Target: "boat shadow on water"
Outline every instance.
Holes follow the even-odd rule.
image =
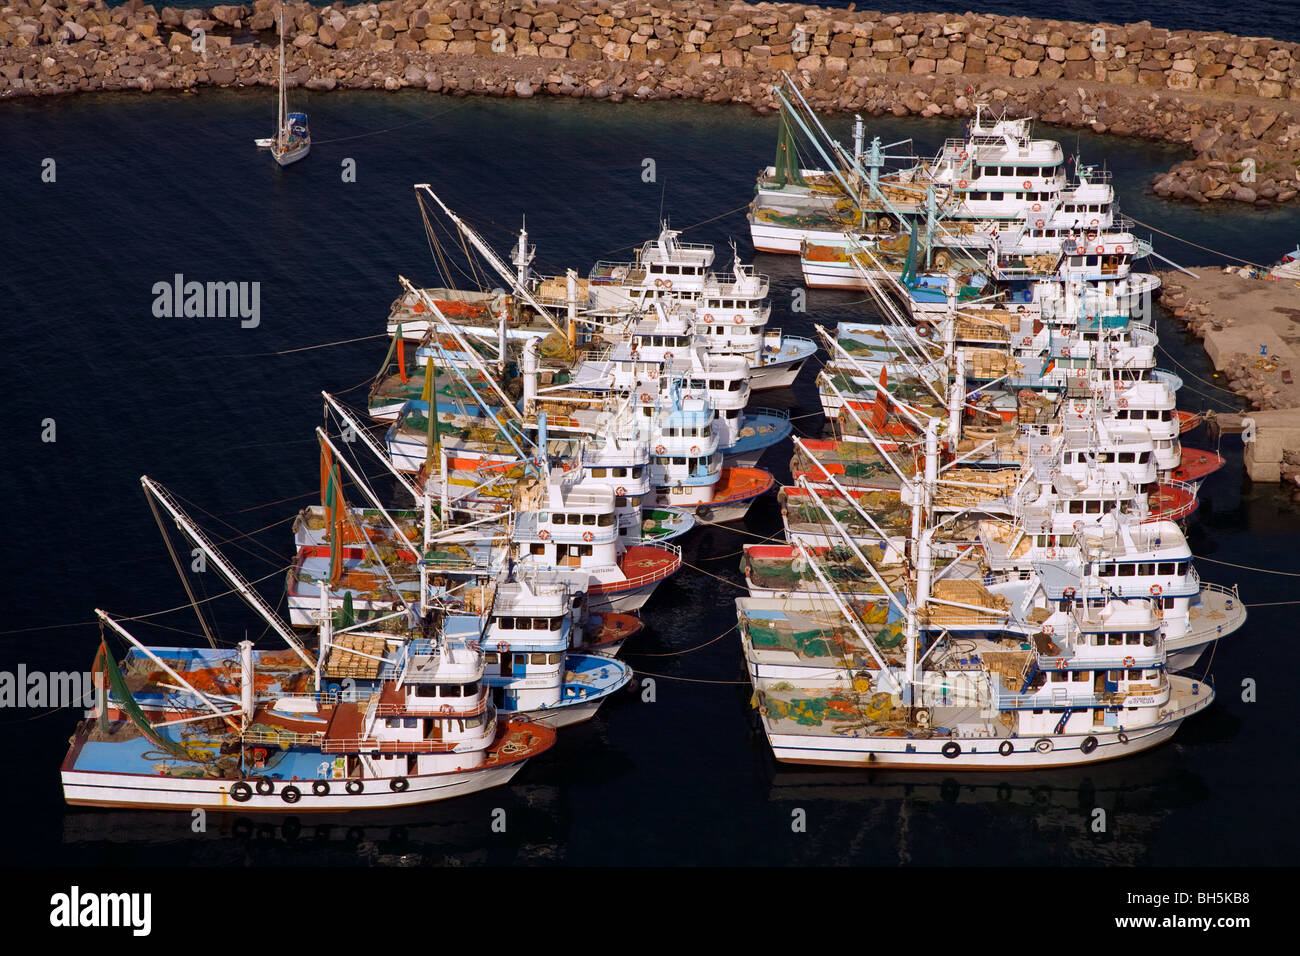
[[[237,811],[208,811],[202,832],[194,832],[195,817],[188,813],[86,810],[70,808],[63,818],[62,844],[75,855],[85,853],[103,861],[128,856],[137,863],[173,861],[178,845],[198,846],[192,859],[206,864],[361,865],[403,866],[454,863],[504,864],[558,859],[561,834],[568,828],[558,787],[542,784],[524,784],[446,802],[370,813],[250,814]]]

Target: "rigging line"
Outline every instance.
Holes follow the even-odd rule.
[[[349,344],[387,336],[387,332],[364,336],[355,338],[284,350],[255,353],[210,356],[206,357],[217,360],[229,360],[281,356],[345,344]]]
[[[693,224],[677,231],[684,233],[749,208],[751,203],[747,203],[725,212]],[[645,243],[636,243],[606,251],[597,255],[596,259],[600,259],[610,255],[628,250],[637,250]]]
[[[1300,604],[1300,600],[1293,600],[1291,601],[1267,602],[1246,604],[1242,605],[1249,608],[1262,607],[1285,606]]]
[[[1177,360],[1168,350],[1161,346],[1156,346],[1164,355],[1179,368],[1194,378],[1211,387],[1224,392],[1236,398],[1241,399],[1238,394],[1222,386],[1202,377]]]
[[[738,685],[747,686],[751,683],[747,680],[736,681],[700,679],[653,673],[634,669],[634,673],[639,676],[673,680],[701,684],[734,686]]]
[[[1264,573],[1293,577],[1300,577],[1300,572],[1293,572],[1249,566],[1212,558],[1200,555],[1195,555],[1193,559],[1196,561],[1207,561],[1209,562],[1241,569]]]
[[[253,542],[259,547],[272,556],[271,559],[254,553],[239,543],[240,538],[252,536],[243,534],[240,529],[224,519],[178,493],[172,492],[176,497],[191,507],[199,511],[223,525],[231,531],[235,532],[235,537],[227,541],[252,557],[271,563],[278,563],[282,558],[280,553],[266,545],[259,542]]]
[[[714,578],[719,581],[727,584],[740,590],[748,590],[745,586],[738,583],[722,577],[711,572],[691,564],[683,560],[683,565],[708,576]]]
[[[350,141],[384,134],[428,122],[433,119],[445,114],[456,107],[452,106],[427,116],[403,124],[369,132],[354,135],[323,140],[313,140],[313,145],[320,145]]]
[[[704,519],[696,515],[695,518],[697,524],[718,527],[739,534],[754,538],[761,542],[768,542],[777,540],[781,533],[778,532],[768,536],[763,536],[745,529],[734,527],[729,523],[721,522],[716,522]]]
[[[670,657],[682,655],[704,648],[713,644],[727,636],[738,628],[739,624],[737,623],[722,633],[706,642],[690,648],[662,653],[640,652],[628,652],[628,656],[649,657]]]
[[[214,637],[196,599],[192,588],[179,559],[169,533],[161,518],[156,502],[152,495],[147,495],[148,502],[175,568],[190,601],[201,628],[211,647],[215,650],[217,645]]]
[[[1160,229],[1138,219],[1130,214],[1126,213],[1125,217],[1137,224],[1188,246],[1262,269],[1266,268],[1257,263],[1210,248],[1196,243]]]
[[[40,626],[0,631],[0,636],[6,636],[39,631],[69,629],[81,626],[95,626],[99,622],[90,620],[61,624]],[[185,604],[164,610],[131,617],[121,617],[116,619],[122,621],[145,621],[146,619],[190,608],[191,604]],[[291,569],[292,564],[248,583],[254,584],[260,583],[287,571]],[[207,603],[228,595],[237,593],[237,589],[232,589],[206,598],[199,603]]]

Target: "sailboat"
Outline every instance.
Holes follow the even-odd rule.
[[[285,73],[283,5],[279,13],[279,31],[280,35],[277,133],[275,137],[255,140],[258,147],[271,149],[274,160],[282,167],[296,162],[306,157],[310,150],[310,137],[307,114],[300,112],[287,112]]]

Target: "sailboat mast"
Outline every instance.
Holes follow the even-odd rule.
[[[285,85],[284,32],[283,3],[279,9],[279,72],[278,95],[278,118],[276,134],[277,143],[282,144],[286,108]]]

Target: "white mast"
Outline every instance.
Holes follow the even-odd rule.
[[[276,141],[277,149],[282,151],[284,147],[283,138],[286,110],[284,36],[283,2],[279,8],[279,82],[278,105],[278,119],[276,133]]]

